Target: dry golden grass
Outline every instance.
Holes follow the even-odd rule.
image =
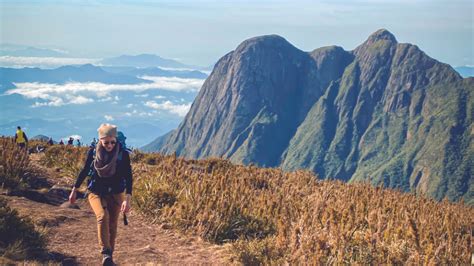
[[[268,264],[295,263],[352,263],[375,264],[395,263],[422,264],[469,264],[471,259],[474,222],[474,209],[461,203],[439,202],[426,198],[362,184],[347,184],[337,181],[320,181],[311,172],[301,171],[287,173],[276,169],[234,165],[223,159],[190,160],[157,154],[143,154],[136,151],[132,156],[134,176],[134,201],[139,210],[154,220],[200,236],[209,241],[219,243],[231,242],[235,260],[246,264],[261,263]],[[68,153],[62,154],[57,154],[63,160],[81,161],[82,157]]]
[[[79,147],[63,145],[53,145],[48,147],[42,160],[43,164],[48,167],[56,167],[60,168],[64,177],[74,180],[84,165],[84,162],[86,158],[88,147]]]
[[[24,182],[25,173],[29,170],[29,158],[26,149],[22,149],[17,146],[14,142],[13,138],[0,138],[0,187],[16,188]]]

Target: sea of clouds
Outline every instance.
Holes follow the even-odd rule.
[[[117,103],[120,99],[117,95],[113,96],[111,94],[115,92],[128,91],[136,92],[136,97],[149,98],[148,94],[143,91],[156,90],[162,90],[176,92],[198,92],[204,82],[204,79],[199,79],[168,77],[142,76],[140,78],[152,81],[151,83],[127,84],[109,84],[97,82],[69,82],[64,84],[42,83],[34,82],[14,83],[16,88],[6,91],[5,95],[19,94],[26,98],[38,100],[31,107],[40,107],[45,106],[56,107],[73,104],[78,105],[88,104],[96,102],[108,102]],[[143,105],[152,109],[165,111],[180,116],[184,116],[190,108],[191,103],[174,103],[163,96],[158,95],[153,98],[162,101],[149,100],[143,102]]]

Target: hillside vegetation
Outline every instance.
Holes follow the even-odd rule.
[[[16,210],[9,207],[5,199],[0,197],[0,265],[12,264],[14,260],[43,259],[45,253],[44,249],[46,241],[43,228],[38,227],[27,217],[20,216]],[[0,138],[0,191],[5,189],[12,190],[21,190],[30,186],[31,176],[35,169],[31,169],[29,158],[25,150],[17,147],[12,138]],[[30,144],[35,145],[36,141]]]
[[[447,201],[437,202],[420,195],[407,194],[361,183],[347,184],[340,181],[321,181],[309,171],[284,172],[278,169],[236,165],[221,159],[191,160],[158,154],[147,154],[136,152],[131,155],[134,174],[134,208],[145,214],[150,220],[181,231],[201,236],[205,240],[216,243],[231,243],[233,260],[247,264],[262,263],[357,263],[466,264],[470,263],[472,248],[472,229],[474,225],[474,209],[461,203],[454,204]],[[84,158],[74,158],[68,148],[54,147],[45,153],[51,164],[77,171]]]

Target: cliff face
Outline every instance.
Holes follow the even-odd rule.
[[[164,138],[158,148],[161,152],[196,158],[215,156],[227,158],[239,163],[252,163],[262,166],[281,167],[286,170],[310,169],[323,178],[334,178],[350,181],[366,181],[408,191],[419,191],[439,199],[447,196],[454,201],[462,197],[472,203],[474,193],[472,171],[474,160],[472,139],[474,132],[472,123],[474,79],[463,79],[448,65],[439,62],[426,55],[415,45],[398,43],[393,35],[385,30],[378,30],[352,52],[335,46],[319,48],[309,53],[299,50],[279,36],[263,36],[246,40],[233,51],[221,58],[204,84],[185,119],[177,129]]]
[[[214,70],[203,86],[184,121],[180,126],[168,139],[162,150],[166,152],[176,152],[180,155],[193,157],[222,156],[246,163],[257,162],[261,165],[274,166],[280,164],[280,158],[299,125],[312,105],[322,94],[333,76],[338,76],[335,70],[328,79],[317,66],[333,64],[340,54],[350,55],[341,49],[333,49],[321,53],[321,62],[317,62],[308,54],[299,50],[279,36],[264,36],[246,40],[234,51],[223,57],[216,65]],[[338,69],[342,73],[343,66]],[[327,57],[335,55],[332,59]]]

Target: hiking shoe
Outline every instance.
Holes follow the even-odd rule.
[[[102,263],[103,266],[113,266],[114,264],[112,258],[113,257],[109,254],[103,254],[103,258]]]

